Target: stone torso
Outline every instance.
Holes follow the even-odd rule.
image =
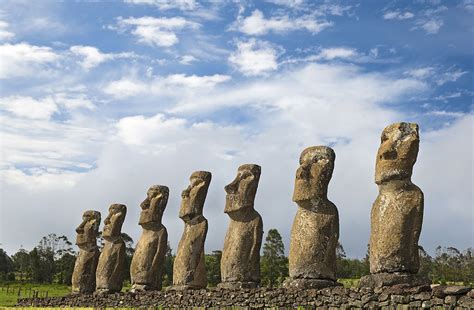
[[[119,292],[122,288],[126,262],[125,243],[120,239],[114,242],[108,242],[106,241],[98,262],[96,277],[96,288],[109,290],[111,292]]]
[[[163,225],[160,230],[148,230],[144,229],[142,234],[137,244],[130,267],[131,279],[132,284],[136,284],[145,285],[155,289],[161,289],[162,273],[167,247],[167,237],[168,237],[166,228]]]
[[[338,211],[334,204],[327,200],[319,200],[318,205],[309,210],[305,208],[299,207],[293,223],[290,246],[289,259],[289,273],[290,277],[295,278],[323,279],[335,280],[336,262],[335,250],[338,242],[339,226]]]
[[[75,262],[74,271],[72,277],[72,292],[75,293],[81,293],[81,294],[94,292],[96,284],[96,270],[100,254],[99,250],[96,248],[91,251],[80,250],[77,257]]]
[[[196,224],[185,224],[185,228],[181,239],[179,243],[177,255],[174,262],[173,271],[173,285],[177,286],[182,285],[187,285],[196,288],[205,288],[207,284],[204,251],[204,245],[208,228],[208,221],[205,219]]]
[[[411,183],[407,185],[397,189],[381,187],[377,198],[373,205],[371,213],[371,218],[372,232],[370,242],[370,273],[389,272],[397,272],[404,271],[412,273],[416,273],[419,268],[418,241],[421,230],[423,214],[423,192],[415,185]]]
[[[260,254],[259,256],[263,233],[263,223],[260,215],[255,210],[250,221],[236,221],[231,219],[225,239],[221,262],[221,268],[222,282],[260,282]]]

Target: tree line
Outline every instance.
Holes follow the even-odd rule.
[[[36,247],[29,251],[22,249],[10,256],[0,247],[0,281],[22,281],[38,283],[56,283],[70,285],[76,256],[73,245],[66,236],[58,236],[54,234],[49,234],[41,239]],[[435,256],[431,257],[420,245],[420,273],[429,277],[434,283],[459,282],[469,285],[474,282],[474,250],[471,248],[461,251],[453,247],[444,247],[438,246],[435,251]],[[285,248],[280,233],[275,229],[270,229],[267,234],[263,246],[260,265],[262,286],[279,287],[288,275],[288,259],[285,255]],[[369,266],[368,253],[364,259],[347,258],[343,246],[338,243],[337,252],[337,278],[344,278],[357,279],[369,273]],[[212,287],[220,283],[220,263],[222,252],[217,250],[205,255],[205,262],[207,271],[208,285]],[[163,275],[163,287],[172,285],[174,254],[168,242]],[[122,232],[122,237],[126,245],[127,265],[128,269],[125,273],[125,281],[130,281],[129,268],[134,251],[133,238]],[[103,239],[99,238],[99,247],[103,247]]]

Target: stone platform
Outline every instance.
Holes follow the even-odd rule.
[[[412,309],[438,307],[449,309],[474,309],[474,292],[471,288],[459,286],[439,286],[432,289],[428,286],[409,287],[405,285],[396,285],[391,287],[373,289],[369,288],[351,288],[335,287],[318,290],[314,289],[289,289],[277,288],[273,289],[265,288],[232,290],[214,289],[187,291],[153,291],[134,293],[118,293],[105,296],[81,295],[72,295],[64,297],[49,298],[19,299],[16,306],[57,307],[93,307],[97,308],[112,307],[122,307],[145,308],[155,307],[174,308],[203,307],[245,307],[258,309],[272,307],[321,307],[325,308],[334,307],[345,309],[363,308],[388,309]]]

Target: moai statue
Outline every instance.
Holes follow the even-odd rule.
[[[221,278],[222,282],[217,286],[220,288],[229,289],[252,288],[258,287],[260,282],[260,251],[263,233],[263,224],[262,219],[258,212],[254,209],[254,201],[261,172],[261,167],[253,164],[246,164],[239,167],[236,178],[229,184],[225,186],[226,196],[226,203],[224,212],[228,214],[230,218],[230,223],[225,238],[221,261]]]
[[[185,228],[181,239],[179,243],[176,257],[174,261],[173,272],[173,285],[172,289],[180,290],[185,289],[197,289],[206,288],[207,284],[204,251],[204,245],[208,228],[208,223],[206,219],[202,214],[205,200],[211,180],[211,173],[206,171],[198,171],[193,173],[190,178],[190,184],[187,189],[182,192],[182,201],[179,216],[185,223]]]
[[[100,254],[97,244],[98,231],[101,219],[101,214],[97,211],[89,210],[84,212],[82,217],[83,221],[76,229],[77,235],[76,240],[76,244],[79,248],[79,252],[75,262],[74,269],[72,276],[72,293],[89,294],[94,292],[96,284],[96,270]]]
[[[369,249],[371,274],[362,278],[360,282],[360,287],[379,287],[400,284],[419,285],[430,284],[427,279],[416,275],[419,269],[418,242],[422,225],[424,197],[422,191],[415,185],[411,181],[412,170],[417,158],[419,146],[419,129],[417,124],[407,123],[396,123],[384,128],[381,137],[381,144],[377,152],[375,175],[375,182],[379,188],[379,194],[373,205],[371,213],[371,232]]]
[[[327,198],[328,185],[331,179],[334,167],[335,153],[330,147],[322,146],[313,146],[305,149],[300,156],[300,165],[296,173],[293,201],[297,203],[298,209],[292,227],[289,257],[289,272],[290,278],[284,282],[284,287],[293,288],[321,288],[341,285],[336,280],[336,250],[339,234],[339,219],[337,207]]]
[[[161,290],[162,286],[162,274],[167,247],[167,240],[168,236],[166,228],[162,224],[162,217],[168,201],[169,191],[168,187],[160,185],[153,185],[148,189],[146,199],[142,202],[140,206],[142,210],[140,215],[139,224],[144,229],[138,242],[131,262],[130,271],[132,287],[132,291],[157,290]]]
[[[104,240],[104,246],[99,258],[96,275],[96,293],[101,294],[120,292],[122,288],[124,275],[126,267],[126,253],[125,244],[121,236],[121,230],[126,214],[127,209],[125,205],[121,204],[112,204],[109,208],[109,213],[104,222],[105,225],[102,232],[102,236]]]

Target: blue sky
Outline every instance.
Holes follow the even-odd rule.
[[[2,161],[0,243],[10,254],[22,246],[31,249],[45,233],[56,232],[74,238],[74,229],[85,209],[96,209],[105,214],[109,203],[126,203],[129,209],[124,230],[137,240],[141,231],[137,224],[140,202],[151,184],[167,184],[172,192],[163,223],[168,227],[172,249],[176,248],[182,231],[182,222],[177,218],[180,193],[187,185],[189,175],[195,170],[210,170],[213,177],[205,209],[210,225],[206,247],[208,251],[221,248],[228,218],[223,214],[225,184],[232,180],[239,164],[256,163],[263,167],[255,208],[263,215],[265,231],[278,227],[288,248],[291,225],[296,209],[291,197],[299,153],[307,146],[325,144],[334,148],[337,155],[335,172],[329,190],[331,200],[338,206],[341,219],[341,241],[349,255],[361,257],[365,254],[370,228],[369,219],[371,205],[378,192],[373,179],[374,160],[382,128],[394,121],[418,122],[421,129],[420,153],[412,180],[425,192],[425,221],[420,243],[431,253],[438,244],[464,249],[473,245],[473,73],[474,1],[415,0],[411,1],[328,1],[284,0],[253,1],[126,0],[122,1],[0,1],[0,104]],[[448,224],[449,231],[438,229]]]

